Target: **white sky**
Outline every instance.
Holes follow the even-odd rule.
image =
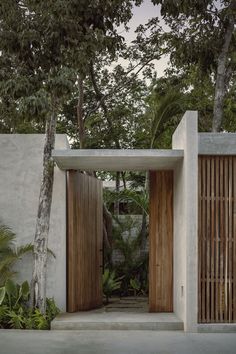
[[[119,31],[126,41],[128,43],[135,39],[135,29],[141,24],[146,24],[150,18],[155,17],[160,17],[160,7],[158,6],[154,6],[151,1],[152,0],[144,0],[141,6],[139,7],[134,7],[133,10],[133,16],[131,20],[128,25],[130,29],[129,32],[122,31]],[[159,60],[155,62],[155,67],[157,72],[157,76],[159,77],[163,76],[164,72],[164,71],[167,67],[168,58],[164,57]]]

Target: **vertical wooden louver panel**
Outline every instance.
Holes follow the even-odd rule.
[[[198,171],[199,176],[198,185],[198,254],[199,254],[198,261],[198,319],[199,323],[227,323],[236,322],[236,157],[232,156],[199,156]]]

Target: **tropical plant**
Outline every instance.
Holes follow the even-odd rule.
[[[147,280],[148,274],[148,253],[140,253],[140,243],[141,245],[140,233],[137,232],[137,235],[134,235],[132,230],[137,229],[137,224],[132,217],[128,216],[123,220],[119,220],[119,217],[115,218],[116,222],[114,225],[113,233],[114,239],[114,249],[119,250],[123,257],[123,261],[113,265],[117,275],[121,277],[122,275],[122,280],[121,284],[120,293],[125,296],[129,295],[131,282],[131,279],[137,279],[140,284],[140,291],[144,294],[146,294],[148,290]]]
[[[131,278],[130,280],[130,284],[131,288],[134,292],[134,296],[136,296],[139,291],[140,291],[141,285],[140,281],[136,278]]]
[[[6,280],[11,278],[17,275],[17,271],[14,269],[14,265],[15,265],[17,261],[21,260],[22,256],[33,252],[33,245],[29,243],[21,246],[16,246],[15,243],[16,239],[16,235],[7,225],[0,224],[0,286],[4,286],[2,285],[5,284]],[[52,250],[48,249],[47,252],[55,258],[55,255]]]
[[[108,269],[105,269],[103,275],[103,292],[106,298],[106,303],[110,302],[109,301],[109,297],[111,297],[112,293],[115,291],[120,289],[122,277],[115,278],[117,277],[116,276],[115,271],[112,271]]]
[[[17,284],[11,280],[9,278],[3,287],[0,288],[0,328],[30,329],[50,329],[50,324],[53,319],[59,312],[59,310],[55,304],[54,299],[47,299],[46,304],[46,314],[42,315],[38,309],[31,310],[29,306],[29,300],[30,290],[28,282],[26,281],[21,284]]]
[[[0,287],[4,284],[7,279],[17,274],[16,270],[13,270],[13,267],[18,260],[24,255],[28,253],[33,251],[33,247],[30,243],[25,245],[16,247],[14,243],[16,238],[15,233],[8,227],[0,223]]]
[[[168,125],[173,124],[173,118],[174,118],[181,113],[183,113],[183,95],[179,92],[172,89],[172,90],[168,92],[163,96],[161,98],[158,94],[157,90],[154,89],[150,99],[150,112],[152,116],[151,137],[150,148],[154,148],[156,142],[165,131]]]
[[[118,201],[130,201],[134,203],[135,205],[141,209],[141,211],[148,215],[148,211],[149,201],[148,196],[145,191],[138,191],[131,189],[123,189],[125,190],[118,191],[114,191],[104,190],[104,198],[107,205],[109,206],[113,203],[117,202]]]

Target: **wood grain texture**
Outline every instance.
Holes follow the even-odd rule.
[[[150,171],[150,210],[149,233],[149,312],[173,312],[173,171]]]
[[[103,234],[102,229],[103,225],[102,202],[102,182],[95,178],[72,170],[67,172],[67,311],[70,312],[89,310],[98,307],[102,304],[102,246]]]
[[[236,156],[208,156],[199,156],[198,205],[198,291],[198,323],[227,323],[236,322],[236,246]]]

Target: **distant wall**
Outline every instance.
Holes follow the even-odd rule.
[[[34,134],[0,134],[0,220],[12,229],[17,234],[17,244],[33,243],[34,237],[39,194],[42,173],[42,161],[43,155],[44,135]],[[56,254],[56,259],[49,257],[48,275],[47,282],[47,297],[54,297],[58,305],[62,310],[66,310],[66,185],[66,177],[64,172],[55,167],[53,195],[50,225],[49,244],[49,248]],[[18,276],[17,280],[22,281],[26,279],[30,280],[32,273],[32,256],[26,256],[17,266]],[[65,149],[69,147],[66,135],[59,134],[56,138],[56,149]]]

